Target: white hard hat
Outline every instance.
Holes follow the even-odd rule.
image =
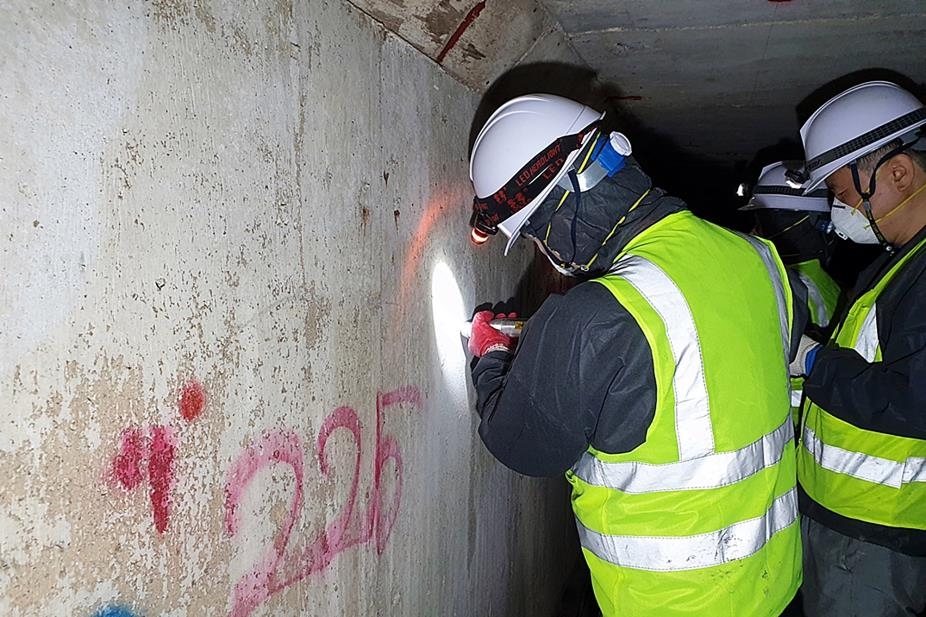
[[[807,173],[809,177],[804,187],[805,192],[810,192],[837,170],[888,143],[896,139],[915,135],[915,130],[926,123],[926,107],[912,94],[893,83],[884,81],[871,81],[853,87],[837,95],[824,104],[809,118],[800,131],[805,151]]]
[[[830,212],[830,207],[827,188],[817,189],[806,195],[802,188],[794,188],[788,181],[786,171],[798,169],[803,165],[800,161],[782,161],[774,163],[763,168],[748,203],[739,210],[746,211],[764,209],[773,209],[814,212]]]
[[[515,178],[527,164],[534,160],[560,138],[580,133],[605,115],[573,100],[549,94],[531,94],[510,100],[493,113],[476,138],[470,161],[470,177],[478,199],[485,199],[494,195]],[[505,250],[506,255],[519,236],[521,228],[569,169],[581,150],[582,141],[577,148],[568,153],[562,166],[538,195],[496,225],[509,238]],[[547,177],[537,179],[547,183]],[[588,135],[583,135],[582,140],[588,139]]]

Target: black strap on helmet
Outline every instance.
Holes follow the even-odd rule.
[[[553,180],[561,170],[570,154],[580,148],[585,137],[599,126],[599,121],[595,121],[584,128],[578,133],[558,138],[522,167],[506,184],[493,194],[484,198],[474,197],[471,226],[487,234],[496,234],[498,224],[505,220],[532,202]]]
[[[782,186],[757,186],[753,191],[753,195],[781,195],[812,198],[827,198],[829,190],[825,188],[817,189],[805,195],[801,188],[794,188]]]
[[[926,119],[926,107],[922,107],[876,128],[832,149],[822,153],[806,162],[806,169],[811,172],[846,155],[856,152],[917,122]]]

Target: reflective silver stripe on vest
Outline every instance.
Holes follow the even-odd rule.
[[[651,464],[639,462],[604,462],[586,451],[573,469],[574,475],[588,484],[610,488],[633,494],[683,490],[695,490],[717,488],[738,482],[778,463],[788,442],[793,439],[793,423],[789,416],[777,429],[739,450],[712,454],[696,459],[665,464]]]
[[[791,407],[800,407],[803,399],[803,393],[802,389],[791,389]]]
[[[653,536],[622,536],[601,534],[590,530],[577,521],[581,545],[601,559],[619,566],[654,571],[683,571],[720,565],[751,556],[761,550],[773,536],[797,520],[797,504],[796,489],[792,489],[775,500],[764,515],[734,524],[719,530],[698,535],[675,537]]]
[[[655,264],[639,256],[629,255],[619,260],[613,272],[633,286],[658,314],[664,325],[675,367],[672,384],[675,401],[675,425],[680,460],[687,460],[700,457],[713,452],[714,442],[706,383],[699,339],[691,310],[685,297],[672,279]]]
[[[813,317],[812,321],[817,325],[823,327],[827,326],[829,321],[827,313],[827,308],[821,292],[815,281],[810,276],[798,270],[796,272],[798,276],[808,290],[808,295],[811,306],[816,308],[816,313]]]
[[[776,261],[773,254],[767,245],[752,236],[738,233],[738,235],[748,241],[759,254],[771,280],[776,298],[785,364],[786,367],[790,362],[791,334],[790,318],[785,291],[785,285],[789,285],[788,281],[783,281]]]
[[[901,462],[852,451],[824,443],[819,439],[811,428],[805,425],[803,432],[803,446],[810,453],[817,464],[822,468],[858,479],[899,489],[905,484],[916,482],[926,482],[926,458],[911,457]]]
[[[865,318],[860,329],[856,343],[853,347],[867,362],[872,363],[875,361],[876,355],[879,345],[879,339],[877,327],[877,305],[875,304],[868,313]]]

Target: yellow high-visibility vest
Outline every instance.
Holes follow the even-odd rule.
[[[829,510],[848,518],[891,527],[926,530],[926,440],[891,435],[863,429],[832,415],[808,398],[804,403],[804,418],[798,460],[800,482],[809,497]],[[855,349],[869,364],[882,361],[877,321],[877,301],[879,296],[905,264],[926,245],[925,239],[892,267],[874,287],[856,300],[831,339],[841,347]]]
[[[730,232],[683,212],[666,217],[631,240],[609,274],[596,281],[608,288],[640,325],[653,355],[656,389],[656,411],[644,443],[629,453],[611,454],[590,448],[567,475],[572,485],[572,502],[582,547],[590,568],[594,590],[604,616],[778,617],[793,597],[801,581],[801,555],[797,509],[795,459],[787,364],[792,316],[792,298],[783,264],[769,243]]]

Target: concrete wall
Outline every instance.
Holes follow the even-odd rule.
[[[360,11],[343,2],[223,2],[203,0],[36,3],[15,0],[0,7],[0,265],[0,616],[22,616],[517,615],[550,615],[569,559],[569,524],[562,482],[521,479],[492,460],[477,438],[459,322],[476,301],[508,297],[531,257],[527,246],[503,260],[497,244],[476,252],[467,240],[466,141],[478,97]]]

